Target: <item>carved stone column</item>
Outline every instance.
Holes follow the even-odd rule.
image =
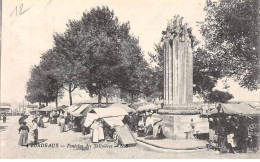
[[[192,103],[193,93],[193,86],[192,80],[193,76],[192,65],[193,67],[191,35],[188,31],[187,24],[182,24],[182,18],[177,16],[169,22],[166,30],[164,33],[164,57],[165,55],[164,62],[164,101],[164,105],[169,106],[179,106],[188,105]]]
[[[169,22],[167,26],[166,31],[163,31],[164,53],[164,104],[163,108],[158,110],[158,114],[153,114],[157,117],[163,119],[163,132],[167,138],[176,139],[185,139],[186,137],[185,131],[186,132],[191,130],[189,128],[191,119],[196,120],[196,124],[199,125],[206,126],[204,130],[205,132],[208,122],[207,120],[204,121],[199,115],[199,109],[201,106],[192,104],[193,94],[193,62],[192,49],[194,38],[191,33],[191,29],[187,27],[187,24],[182,24],[182,20],[179,16],[175,16],[174,19]]]

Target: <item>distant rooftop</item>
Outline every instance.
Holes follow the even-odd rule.
[[[3,109],[10,109],[12,107],[9,105],[1,105],[0,108]]]
[[[38,108],[38,105],[28,105],[25,107],[30,108]]]
[[[0,103],[1,106],[11,106],[11,104],[9,103]]]

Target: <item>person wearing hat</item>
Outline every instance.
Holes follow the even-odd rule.
[[[138,126],[137,131],[138,129],[137,133],[138,137],[143,137],[146,132],[145,131],[145,121],[144,116],[141,116],[141,118],[138,122]]]
[[[145,136],[150,135],[154,134],[153,133],[154,119],[152,116],[153,112],[151,111],[150,111],[145,123],[146,126],[144,127],[146,127]]]
[[[26,118],[24,114],[21,114],[21,118],[20,116],[18,123],[19,121],[19,125],[23,125],[23,123]]]
[[[38,129],[37,122],[34,118],[34,120],[32,120],[33,125],[32,126],[34,138],[34,144],[36,145],[38,142]]]
[[[44,128],[43,117],[43,115],[40,115],[38,119],[38,125],[40,128]]]
[[[62,115],[59,123],[60,123],[60,133],[64,132],[65,130],[65,120],[63,116]]]
[[[59,115],[59,117],[57,119],[58,126],[60,126],[60,121],[62,117],[62,115]]]
[[[53,118],[54,114],[54,111],[50,112],[50,118],[49,116],[50,124],[53,124],[54,120],[54,116]]]
[[[53,120],[53,124],[57,124],[57,119],[59,115],[58,115],[56,111],[54,111]]]
[[[28,146],[28,136],[29,128],[26,124],[26,122],[22,122],[20,127],[19,130],[20,138],[18,144],[21,146]]]

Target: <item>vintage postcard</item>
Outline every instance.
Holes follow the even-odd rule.
[[[260,68],[259,63],[260,41],[260,7],[259,0],[150,0],[1,0],[1,81],[0,112],[0,159],[224,159],[260,159],[259,141],[260,137]]]

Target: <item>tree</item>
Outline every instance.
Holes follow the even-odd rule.
[[[54,54],[53,50],[49,49],[51,50],[49,50],[42,54],[40,64],[39,66],[41,70],[44,75],[49,76],[52,78],[50,82],[50,86],[53,92],[56,96],[55,103],[56,101],[56,109],[58,106],[58,98],[62,98],[63,96],[63,83],[57,75],[57,69],[56,71],[57,65],[57,60],[59,60],[55,54]]]
[[[207,50],[209,50],[211,58],[211,62],[218,62],[221,71],[221,75],[231,77],[241,85],[239,86],[246,88],[250,90],[254,90],[259,89],[260,81],[259,53],[260,37],[259,39],[260,31],[260,27],[259,23],[260,15],[259,0],[223,0],[217,1],[207,0],[205,8],[206,16],[205,21],[201,25],[201,32],[205,39],[205,46]]]
[[[108,106],[108,100],[114,97],[119,97],[120,93],[120,89],[115,85],[113,86],[111,86],[106,88],[102,90],[102,94],[100,94],[106,98],[106,106]]]
[[[81,51],[84,39],[80,36],[79,37],[79,33],[81,26],[81,22],[77,21],[70,21],[67,25],[67,29],[64,34],[60,34],[56,33],[54,36],[54,48],[52,52],[50,52],[50,57],[54,57],[51,59],[54,61],[53,66],[54,64],[53,70],[52,68],[53,73],[63,85],[63,88],[69,92],[69,95],[70,105],[72,105],[72,93],[79,85],[80,78],[86,75],[86,68],[82,63],[87,60],[83,58],[82,51]]]
[[[149,82],[150,95],[147,95],[153,98],[156,98],[163,99],[164,83],[164,75],[163,77],[164,71],[164,51],[163,47],[161,43],[157,43],[159,44],[155,44],[155,50],[156,54],[149,53],[150,59],[150,63],[153,64],[154,64],[154,68],[152,69],[151,76],[152,76]]]
[[[81,51],[82,57],[81,64],[86,67],[85,75],[81,78],[80,87],[88,90],[90,96],[97,95],[99,106],[101,103],[102,95],[105,89],[113,86],[118,84],[120,77],[123,73],[121,64],[123,57],[121,53],[121,45],[124,40],[129,37],[129,30],[130,28],[128,23],[119,24],[117,17],[114,16],[114,12],[109,10],[107,7],[98,7],[93,9],[87,13],[83,13],[83,16],[81,20],[81,28],[78,36],[84,38],[83,45],[81,47]]]
[[[197,48],[193,53],[193,84],[195,85],[193,89],[194,93],[197,94],[198,94],[205,99],[207,99],[207,95],[212,92],[213,88],[215,87],[218,80],[222,78],[220,71],[221,66],[220,66],[219,62],[212,62],[210,55],[205,49],[201,48]]]
[[[31,70],[31,76],[28,82],[27,83],[27,94],[25,97],[30,103],[34,103],[38,102],[40,107],[41,105],[41,103],[46,103],[47,106],[49,101],[50,102],[51,102],[55,100],[57,96],[56,97],[56,93],[53,88],[55,81],[55,79],[50,76],[44,74],[41,70],[39,66],[33,66]]]
[[[130,94],[131,98],[131,102],[133,102],[140,94],[145,93],[145,86],[150,78],[147,77],[149,68],[147,61],[145,60],[143,55],[141,51],[141,47],[139,45],[139,41],[136,37],[131,36],[127,39],[124,40],[122,44],[122,50],[121,48],[122,58],[123,58],[121,64],[119,74],[120,76],[117,81],[122,93]]]
[[[227,101],[233,98],[234,98],[233,95],[228,92],[224,92],[217,90],[213,90],[215,91],[210,92],[207,96],[208,101],[212,103],[220,103],[218,102],[223,103],[227,103]]]

